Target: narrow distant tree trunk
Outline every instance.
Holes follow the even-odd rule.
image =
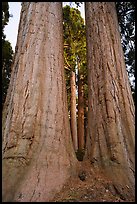
[[[81,77],[79,74],[78,81],[78,148],[79,150],[83,150],[84,148],[84,94],[83,87],[83,83],[80,77]]]
[[[64,76],[63,43],[62,10],[61,2],[24,2],[22,7],[18,38],[10,85],[4,109],[3,116],[3,173],[2,178],[3,186],[3,201],[32,202],[49,201],[58,192],[69,177],[74,174],[77,166],[77,162],[73,148],[71,139],[68,116],[65,80]]]
[[[73,143],[74,148],[75,152],[76,152],[78,148],[77,133],[77,125],[76,110],[76,89],[75,76],[75,72],[72,71],[71,74],[71,82],[70,80],[71,84],[71,112],[70,110],[71,116],[71,131]]]
[[[126,71],[124,57],[121,42],[115,6],[115,2],[86,2],[86,26],[87,44],[88,74],[89,96],[89,104],[88,127],[88,135],[86,147],[86,157],[90,158],[92,164],[96,165],[101,168],[104,167],[105,171],[112,179],[117,184],[122,185],[121,192],[123,187],[125,191],[130,191],[131,194],[134,194],[134,185],[135,179],[134,175],[135,167],[135,155],[134,136],[135,132],[134,115],[134,105]],[[120,188],[118,188],[119,192]]]

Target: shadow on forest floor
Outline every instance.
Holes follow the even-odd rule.
[[[83,164],[85,170],[81,170],[81,171],[78,175],[78,177],[74,179],[70,179],[67,183],[57,195],[56,193],[56,195],[52,201],[55,202],[135,202],[135,198],[131,197],[129,199],[125,198],[128,196],[121,195],[116,189],[112,182],[107,179],[102,173],[96,170],[97,171],[94,170],[88,162],[84,162],[84,166]]]

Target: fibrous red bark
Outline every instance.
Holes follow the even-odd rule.
[[[134,108],[134,104],[127,75],[119,30],[116,11],[114,2],[86,2],[86,24],[87,46],[88,72],[89,98],[88,132],[86,148],[86,154],[85,158],[89,158],[94,165],[105,169],[105,171],[115,183],[123,185],[127,192],[129,188],[130,193],[134,195],[134,187],[135,179],[134,175],[135,167],[135,150],[134,141],[135,137]]]
[[[71,80],[70,78],[71,86],[71,112],[70,110],[71,116],[71,131],[73,143],[74,148],[75,152],[77,151],[78,147],[77,131],[77,125],[76,110],[76,87],[75,76],[75,72],[71,71]]]
[[[32,202],[48,201],[58,192],[69,177],[74,174],[77,164],[72,144],[69,123],[67,107],[66,91],[64,75],[63,54],[63,38],[62,15],[62,8],[60,2],[24,2],[22,6],[17,44],[16,49],[15,57],[13,65],[10,85],[3,114],[3,173],[2,177],[3,185],[3,201]]]
[[[82,81],[80,73],[79,72],[78,87],[78,146],[79,150],[83,150],[84,148],[85,143],[84,134],[84,94],[83,85],[83,81]]]

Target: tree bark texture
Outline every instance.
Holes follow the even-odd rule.
[[[81,78],[79,75],[78,80],[78,148],[81,150],[85,149],[84,148],[84,142],[85,144],[84,140],[85,142],[84,137],[84,96],[83,83]]]
[[[75,76],[75,72],[71,71],[71,82],[70,80],[71,86],[71,112],[70,110],[71,116],[71,132],[73,143],[74,148],[75,152],[77,151],[78,147],[77,131],[77,125],[76,110],[76,89]]]
[[[71,138],[68,115],[65,81],[64,75],[63,42],[62,9],[61,2],[24,2],[22,6],[19,29],[18,37],[10,85],[4,109],[3,122],[3,170],[2,174],[3,188],[3,201],[32,202],[49,201],[61,188],[67,179],[73,174],[77,164]]]
[[[107,174],[111,176],[116,183],[126,184],[134,194],[134,180],[135,182],[134,173],[135,156],[134,151],[135,151],[134,140],[135,131],[134,116],[134,105],[127,75],[119,30],[115,6],[115,2],[86,2],[85,8],[86,14],[86,26],[87,48],[88,72],[89,98],[88,131],[88,135],[86,147],[86,157],[90,158],[91,163],[100,167],[104,167]]]

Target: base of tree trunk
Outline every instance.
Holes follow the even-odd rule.
[[[123,200],[130,200],[131,197],[134,197],[135,199],[135,179],[132,172],[127,172],[130,170],[127,170],[123,167],[116,165],[118,166],[113,165],[107,166],[97,166],[97,165],[92,163],[91,166],[91,168],[97,169],[97,171],[101,171],[104,175],[104,176],[110,180],[111,180],[112,184],[109,186],[110,190],[111,191],[113,195],[117,195]]]
[[[55,195],[55,197],[50,201],[55,202],[133,202],[135,201],[134,188],[132,188],[123,183],[116,179],[115,181],[115,177],[107,173],[106,175],[105,170],[106,169],[100,168],[96,165],[96,166],[90,163],[92,162],[88,159],[81,162],[80,163],[80,167],[77,175],[72,180],[71,177],[63,187],[61,191]]]
[[[68,166],[64,165],[61,165],[60,169],[57,168],[55,160],[54,161],[55,165],[52,165],[47,168],[43,166],[39,165],[38,166],[33,163],[29,168],[25,168],[26,174],[27,175],[21,174],[20,175],[21,172],[17,172],[15,168],[14,169],[10,169],[12,176],[13,176],[13,170],[14,172],[14,176],[9,178],[7,182],[6,181],[6,175],[5,177],[4,175],[9,172],[4,172],[4,168],[3,171],[4,176],[3,180],[3,196],[2,201],[5,202],[49,202],[62,188],[69,179],[73,179],[78,175],[79,169],[79,165],[77,161],[73,164],[73,166],[68,164]],[[14,179],[15,175],[17,178],[19,174],[19,177],[19,178],[16,183],[14,182],[15,178]],[[7,185],[10,184],[9,186]]]

